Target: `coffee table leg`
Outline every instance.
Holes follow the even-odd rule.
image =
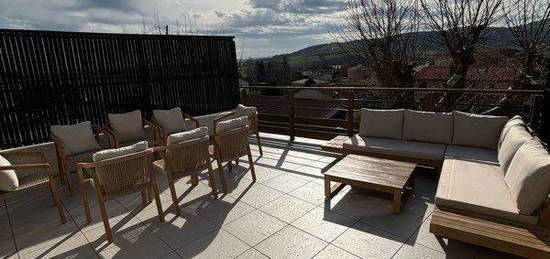
[[[329,177],[325,177],[325,198],[328,199],[331,197],[331,188],[330,181]]]
[[[399,214],[401,211],[401,190],[397,189],[398,190],[394,190],[393,197],[394,195],[393,204],[393,211],[395,214]]]

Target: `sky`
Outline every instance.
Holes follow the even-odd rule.
[[[100,32],[129,33],[159,33],[155,25],[168,25],[169,32],[232,35],[236,37],[237,53],[241,58],[254,57],[264,57],[296,51],[309,46],[334,41],[333,33],[346,9],[346,0],[0,0],[0,28]]]

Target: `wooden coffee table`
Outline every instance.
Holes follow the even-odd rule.
[[[347,184],[367,189],[393,194],[393,209],[394,213],[400,213],[401,209],[402,201],[405,202],[409,194],[414,187],[414,177],[412,177],[416,167],[415,163],[404,162],[357,155],[348,155],[325,172],[325,196],[328,201]],[[331,186],[331,181],[337,182],[336,186]]]

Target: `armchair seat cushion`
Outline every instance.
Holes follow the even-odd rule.
[[[143,125],[141,111],[137,110],[131,112],[119,114],[108,114],[109,123],[114,132],[118,137],[120,143],[125,142],[133,140],[140,140],[146,138],[146,134]]]
[[[537,223],[538,217],[520,214],[512,195],[505,181],[499,165],[488,163],[455,159],[445,159],[442,169],[436,194],[435,203],[438,207],[449,208],[461,211],[473,213],[490,217],[494,217],[522,224],[533,225]]]
[[[480,148],[474,147],[462,146],[452,145],[448,145],[445,152],[445,159],[458,159],[472,161],[477,161],[494,164],[498,165],[499,163],[497,153],[497,151],[493,149]]]
[[[64,153],[68,156],[85,152],[99,149],[100,147],[95,137],[91,125],[90,121],[83,122],[71,125],[52,125],[50,128],[52,134],[60,140],[63,147]]]
[[[162,125],[165,129],[169,135],[175,133],[191,130],[195,128],[195,124],[190,120],[184,118],[181,108],[177,107],[169,110],[153,110],[153,115],[154,119]]]
[[[9,192],[10,191],[16,191],[19,186],[19,181],[16,172],[13,170],[0,170],[0,190]],[[0,155],[0,166],[11,166],[12,164],[7,159]]]
[[[366,137],[355,135],[345,142],[343,146],[346,149],[353,151],[373,153],[411,158],[425,159],[437,161],[442,160],[445,152],[445,145],[443,144],[427,143],[423,142],[399,140],[382,138]]]

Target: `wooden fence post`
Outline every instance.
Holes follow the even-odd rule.
[[[294,141],[295,135],[295,127],[294,123],[295,119],[295,106],[294,93],[294,89],[289,89],[289,101],[288,99],[289,105],[289,122],[290,136],[290,140],[293,141]]]
[[[348,126],[348,134],[350,137],[354,135],[354,128],[353,130],[354,122],[354,90],[349,90],[348,93],[347,104],[347,108],[348,122],[347,120]]]

